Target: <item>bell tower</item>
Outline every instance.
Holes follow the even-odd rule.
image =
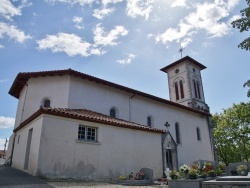
[[[207,67],[188,56],[186,56],[182,58],[161,69],[161,71],[162,71],[168,74],[169,92],[170,97],[170,101],[178,103],[195,109],[207,112],[209,112],[209,108],[205,101],[201,75],[201,70],[205,69]]]

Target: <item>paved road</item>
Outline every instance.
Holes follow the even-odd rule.
[[[23,172],[11,167],[5,166],[0,166],[0,188],[41,188],[53,188],[53,187],[42,181],[32,176],[27,173]]]

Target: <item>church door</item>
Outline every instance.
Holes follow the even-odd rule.
[[[171,149],[167,149],[166,152],[166,159],[167,167],[170,169],[168,170],[173,170],[173,161],[172,150]]]

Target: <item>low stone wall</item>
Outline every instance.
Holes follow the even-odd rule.
[[[172,180],[168,180],[168,184],[169,188],[203,188],[202,186],[202,182],[205,181],[212,180],[212,178],[208,178],[204,179],[205,178],[202,178],[193,180],[188,179]]]
[[[206,181],[202,182],[202,188],[250,188],[250,182],[248,181],[220,181],[210,180],[212,181]]]

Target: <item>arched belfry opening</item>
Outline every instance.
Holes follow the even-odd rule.
[[[201,71],[207,68],[203,65],[197,61],[188,56],[186,56],[168,65],[160,70],[168,74],[169,90],[170,101],[178,103],[195,109],[207,112],[209,112],[209,108],[207,104],[205,102],[204,92],[202,82]]]

